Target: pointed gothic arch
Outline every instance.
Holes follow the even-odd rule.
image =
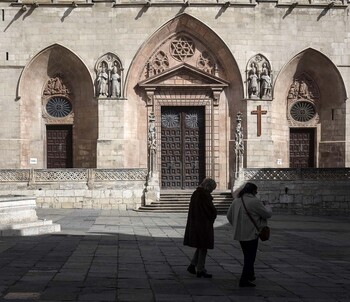
[[[294,147],[293,132],[301,136],[304,130],[310,133],[310,150],[314,150],[314,155],[310,154],[309,166],[316,167],[346,167],[346,146],[345,142],[346,136],[345,130],[346,124],[346,92],[344,82],[339,71],[335,65],[327,56],[311,47],[302,51],[292,58],[282,69],[276,79],[274,87],[273,118],[281,127],[274,129],[274,134],[278,137],[285,137],[286,141],[275,142],[281,147],[278,156],[293,167],[292,150],[295,149],[299,152],[298,142]]]
[[[72,125],[70,129],[72,144],[72,154],[71,163],[66,167],[96,167],[96,151],[97,129],[97,104],[94,99],[92,78],[88,69],[81,59],[72,51],[59,44],[53,44],[39,52],[25,67],[21,75],[18,86],[18,101],[21,105],[20,110],[21,121],[20,134],[22,143],[21,148],[21,167],[28,167],[30,158],[37,158],[38,168],[48,168],[48,150],[46,132],[47,128],[54,124],[58,129],[62,125]],[[72,105],[72,114],[63,118],[48,113],[46,106],[51,100],[60,102],[59,107]]]
[[[242,111],[243,83],[239,69],[233,55],[220,37],[211,29],[202,22],[188,14],[184,13],[177,16],[158,29],[141,47],[134,58],[126,77],[125,94],[129,101],[129,110],[137,113],[132,124],[141,142],[141,150],[145,158],[149,158],[147,136],[142,136],[144,125],[151,125],[149,117],[155,115],[155,121],[158,147],[157,152],[158,168],[165,164],[162,160],[160,145],[161,141],[161,124],[162,108],[204,107],[205,121],[205,166],[206,176],[214,177],[218,181],[220,189],[228,189],[230,185],[230,173],[233,169],[234,158],[233,141],[236,120],[230,118],[236,116],[237,112]]]

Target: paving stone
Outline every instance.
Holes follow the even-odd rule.
[[[201,279],[188,273],[186,269],[194,252],[193,248],[183,246],[182,242],[187,214],[163,214],[141,213],[133,211],[39,209],[38,214],[42,218],[50,219],[62,225],[62,233],[24,238],[3,238],[0,242],[0,300],[17,301],[94,301],[131,301],[162,301],[181,302],[194,301],[295,302],[350,302],[350,244],[348,239],[350,234],[350,220],[346,217],[317,217],[276,215],[270,222],[273,234],[271,240],[265,243],[260,242],[255,266],[257,279],[255,288],[240,288],[238,284],[242,268],[243,257],[239,244],[232,240],[231,230],[224,215],[219,215],[215,223],[215,248],[208,251],[206,267],[213,275],[213,279]],[[102,234],[92,233],[97,229],[109,229],[110,233]]]

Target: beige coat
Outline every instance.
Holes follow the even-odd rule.
[[[232,203],[227,213],[227,218],[230,223],[233,227],[233,239],[240,241],[247,241],[255,239],[258,237],[258,232],[254,225],[247,214],[240,198],[236,197]],[[261,231],[262,227],[267,225],[267,219],[272,216],[272,211],[270,206],[264,206],[262,202],[252,194],[244,194],[243,198],[247,209]]]

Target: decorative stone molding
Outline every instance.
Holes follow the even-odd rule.
[[[142,81],[153,76],[164,72],[168,69],[174,68],[180,64],[185,63],[194,67],[206,73],[225,79],[226,77],[223,69],[219,64],[215,56],[207,47],[194,37],[190,36],[189,34],[181,32],[170,37],[158,46],[152,54],[151,54],[140,79]]]
[[[243,173],[244,180],[262,180],[266,181],[289,180],[350,180],[350,168],[286,168],[282,168],[278,169],[272,168],[260,168],[262,169],[244,168]]]
[[[96,182],[106,182],[122,180],[124,181],[141,180],[145,180],[147,176],[147,169],[8,169],[6,170],[0,170],[0,183],[17,182],[25,182],[34,183],[38,182],[42,183],[57,182],[87,182],[92,179]]]

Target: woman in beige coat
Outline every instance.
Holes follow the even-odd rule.
[[[245,187],[239,192],[238,197],[234,199],[227,213],[227,218],[229,222],[233,227],[233,239],[239,241],[244,255],[244,264],[239,285],[241,287],[253,287],[256,285],[252,282],[255,280],[254,265],[258,244],[258,231],[248,215],[242,202],[242,197],[248,211],[260,230],[267,225],[267,219],[272,216],[272,211],[270,206],[266,206],[256,197],[257,191],[257,186],[252,183],[246,183]]]

